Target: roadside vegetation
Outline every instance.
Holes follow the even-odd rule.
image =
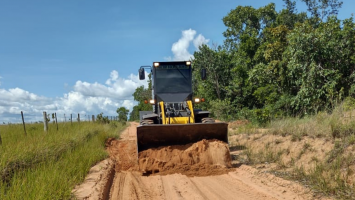
[[[59,123],[58,132],[55,124],[50,124],[48,133],[44,132],[43,128],[43,124],[26,124],[27,136],[25,136],[22,125],[14,124],[4,125],[0,126],[0,130],[2,139],[2,145],[0,145],[0,199],[71,199],[71,191],[75,185],[83,181],[90,168],[98,162],[106,158],[105,143],[106,139],[110,137],[118,137],[120,132],[125,126],[118,122],[100,123],[81,122],[79,123]]]
[[[335,108],[332,113],[320,112],[318,114],[301,118],[297,117],[289,117],[272,121],[266,125],[261,127],[251,123],[235,123],[231,125],[230,135],[231,149],[239,147],[240,153],[235,159],[242,163],[251,165],[273,174],[299,182],[310,188],[317,193],[325,195],[333,196],[337,199],[355,199],[355,193],[355,108],[354,99],[349,98],[340,105]]]
[[[195,96],[206,97],[206,102],[199,105],[205,110],[210,110],[217,119],[230,120],[247,119],[252,122],[265,125],[272,120],[289,117],[306,117],[323,111],[330,112],[347,97],[355,97],[355,75],[354,71],[355,59],[355,24],[352,16],[343,20],[338,19],[337,14],[343,3],[337,0],[302,0],[296,1],[284,0],[284,8],[279,11],[275,10],[275,4],[271,3],[259,8],[248,6],[238,6],[230,11],[223,19],[226,29],[223,33],[225,37],[224,45],[202,45],[199,50],[194,53],[193,65],[194,69],[194,86]],[[201,80],[200,72],[204,67],[207,71],[207,80]],[[305,4],[306,10],[296,10],[297,4]]]

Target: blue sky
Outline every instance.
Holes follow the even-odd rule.
[[[232,9],[239,5],[250,5],[254,7],[266,6],[269,2],[275,2],[277,11],[283,8],[283,1],[233,0],[203,0],[197,1],[187,0],[173,1],[161,0],[141,1],[108,0],[104,1],[90,0],[21,0],[0,0],[0,122],[19,121],[18,113],[23,110],[31,120],[39,120],[42,111],[55,112],[62,114],[78,113],[87,114],[97,114],[101,111],[108,115],[114,115],[117,107],[124,106],[131,109],[134,104],[132,97],[135,88],[147,82],[137,80],[137,71],[140,65],[150,65],[154,61],[185,58],[193,53],[198,45],[204,43],[211,45],[213,43],[222,44],[224,39],[222,34],[226,28],[221,20]],[[345,0],[338,17],[344,19],[350,17],[355,4],[354,0]]]

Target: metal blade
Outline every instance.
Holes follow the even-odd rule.
[[[196,123],[194,124],[178,124],[162,125],[158,124],[139,126],[137,128],[137,142],[138,152],[151,148],[174,145],[183,145],[197,142],[203,139],[216,139],[228,143],[228,123]]]

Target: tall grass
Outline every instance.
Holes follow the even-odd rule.
[[[267,127],[270,132],[276,135],[280,135],[284,136],[291,135],[295,139],[299,139],[303,136],[307,136],[321,138],[325,138],[329,137],[334,138],[343,138],[351,135],[355,133],[355,116],[352,116],[354,111],[352,110],[344,109],[344,105],[340,105],[334,109],[332,113],[320,112],[316,115],[303,117],[304,118],[297,118],[292,117],[275,120],[270,122]]]
[[[0,126],[3,143],[0,147],[0,173],[1,177],[0,186],[0,199],[66,199],[70,198],[70,191],[76,184],[83,180],[90,167],[100,160],[104,159],[107,155],[104,148],[104,142],[109,137],[118,137],[120,131],[124,128],[122,125],[113,123],[104,125],[95,123],[81,122],[82,123],[64,124],[59,124],[59,130],[57,131],[54,125],[50,125],[48,133],[43,132],[43,125],[37,124],[31,124],[26,126],[27,130],[27,136],[24,136],[22,127],[18,125],[10,125]]]
[[[259,164],[267,162],[276,163],[279,171],[276,169],[275,174],[282,174],[289,178],[296,180],[304,184],[318,192],[328,195],[334,196],[338,199],[355,199],[355,155],[353,151],[355,148],[355,112],[354,105],[349,107],[346,101],[342,104],[335,108],[331,113],[321,112],[316,115],[299,118],[292,117],[271,121],[267,126],[261,137],[269,135],[276,135],[279,140],[290,140],[299,144],[304,144],[300,148],[299,154],[291,158],[290,162],[284,163],[280,156],[287,155],[290,147],[284,146],[285,149],[276,148],[278,141],[268,144],[261,150],[252,149],[250,144],[257,142],[255,140],[243,145],[247,147],[243,154],[247,164]],[[316,163],[312,167],[307,169],[302,165],[296,167],[294,164],[298,162],[308,150],[314,149],[313,144],[305,142],[311,138],[316,139],[318,138],[331,144],[331,150],[323,157],[315,157],[311,159]],[[255,127],[249,125],[239,129],[235,134],[244,134],[248,135],[261,133],[256,131]],[[287,173],[277,173],[287,168]]]

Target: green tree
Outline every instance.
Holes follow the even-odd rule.
[[[227,99],[225,102],[230,103],[231,96],[235,97],[236,96],[229,93],[232,76],[231,75],[232,64],[231,61],[231,54],[223,47],[214,45],[213,49],[206,45],[199,46],[199,51],[194,52],[193,67],[193,81],[194,95],[200,97],[206,98],[206,103],[200,104],[199,107],[205,110],[210,110],[212,104],[216,101]],[[206,80],[201,80],[201,75],[200,73],[202,69],[206,69],[207,76]]]
[[[151,74],[149,74],[148,77],[148,88],[144,88],[144,86],[141,86],[137,88],[133,94],[134,100],[138,102],[139,103],[135,106],[134,106],[129,118],[130,121],[139,120],[139,111],[150,111],[152,110],[152,106],[150,104],[146,103],[145,102],[145,101],[149,101],[149,99],[152,99],[152,85]]]
[[[232,57],[231,62],[233,66],[231,70],[231,75],[233,78],[229,88],[229,93],[236,97],[231,98],[233,104],[239,109],[245,106],[252,108],[257,102],[253,95],[253,88],[248,82],[248,72],[258,64],[263,61],[261,54],[257,54],[258,50],[264,41],[264,35],[263,30],[274,25],[277,15],[274,2],[258,9],[248,6],[239,6],[223,18],[223,21],[227,28],[227,30],[223,33],[226,38],[225,43],[229,50]]]
[[[103,116],[103,113],[102,112],[96,116],[96,122],[98,123],[105,124],[109,124],[110,123],[110,119],[109,121],[108,116]]]
[[[297,92],[293,104],[296,110],[303,112],[316,112],[320,109],[332,107],[344,97],[348,95],[354,82],[352,76],[354,72],[354,30],[354,24],[352,19],[346,20],[343,23],[334,16],[329,18],[326,22],[321,22],[316,29],[308,22],[297,25],[295,29],[288,35],[288,45],[287,50],[284,54],[288,69],[288,78]]]
[[[276,18],[275,3],[271,3],[266,6],[256,9],[250,6],[239,6],[235,9],[230,11],[227,16],[223,17],[223,21],[227,29],[223,34],[226,38],[225,43],[229,49],[236,50],[243,49],[247,57],[252,58],[259,44],[260,40],[259,40],[262,36],[262,28],[268,27],[272,25]]]
[[[214,51],[206,45],[199,46],[199,51],[194,52],[193,67],[193,78],[195,82],[197,81],[201,84],[195,84],[194,85],[196,90],[200,92],[201,95],[206,96],[212,97],[212,99],[222,99],[226,97],[226,91],[225,87],[230,83],[230,77],[231,79],[230,70],[231,69],[230,62],[231,58],[227,51],[220,46],[216,47]],[[203,81],[202,82],[200,73],[201,69],[206,69],[207,75],[207,80]]]
[[[283,0],[285,3],[285,9],[283,9],[278,13],[276,18],[276,22],[274,25],[274,27],[282,25],[286,26],[289,29],[293,29],[294,25],[297,23],[302,23],[306,20],[308,19],[307,14],[306,12],[300,12],[299,14],[296,8],[296,1],[287,0]]]
[[[129,112],[129,110],[124,107],[121,107],[116,110],[116,111],[118,114],[118,120],[121,122],[126,122],[127,120],[127,116]]]
[[[252,69],[248,71],[248,84],[252,87],[253,95],[256,99],[254,106],[258,108],[268,107],[269,113],[273,115],[275,114],[280,115],[280,111],[284,106],[288,107],[291,105],[284,105],[277,103],[280,99],[284,99],[283,95],[287,96],[289,86],[287,76],[287,66],[283,59],[283,54],[285,51],[288,44],[287,41],[287,36],[290,31],[286,25],[280,25],[273,28],[266,28],[264,31],[264,36],[265,40],[258,50],[256,54],[258,57],[259,63]],[[289,102],[283,100],[281,102]],[[278,105],[276,108],[274,104]]]
[[[321,110],[333,108],[337,103],[348,96],[355,97],[355,26],[353,18],[340,21],[337,17],[338,10],[342,6],[342,2],[337,0],[300,0],[307,5],[307,10],[298,12],[296,8],[296,1],[284,0],[285,8],[277,12],[273,3],[259,8],[254,8],[250,6],[239,6],[229,12],[222,20],[227,28],[223,34],[225,38],[224,46],[211,48],[206,45],[201,46],[199,50],[194,53],[193,72],[195,95],[202,97],[207,97],[207,103],[203,107],[211,110],[217,117],[227,119],[238,117],[252,118],[261,123],[267,123],[270,119],[284,115],[302,115],[306,113],[315,113]],[[204,67],[208,72],[207,80],[202,81],[200,77],[200,71]]]

